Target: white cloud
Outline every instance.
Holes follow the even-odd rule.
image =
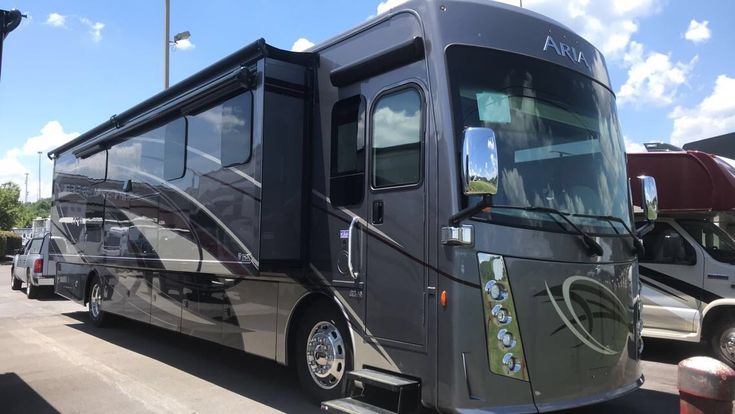
[[[735,131],[735,102],[732,98],[735,94],[735,79],[721,74],[716,80],[712,94],[703,99],[699,104],[692,108],[677,107],[668,115],[673,121],[673,129],[671,139],[672,144],[680,146],[686,143]]]
[[[408,0],[385,0],[378,4],[377,9],[377,13],[379,14],[387,12],[392,9],[406,2]]]
[[[314,43],[307,39],[302,37],[302,38],[297,39],[294,43],[291,48],[292,51],[301,52],[306,50],[314,46]]]
[[[28,173],[28,201],[35,201],[38,197],[38,190],[39,186],[38,171],[39,160],[38,151],[42,152],[40,159],[41,163],[41,197],[50,197],[52,185],[52,173],[53,163],[46,157],[46,152],[69,141],[80,134],[74,132],[70,133],[64,132],[62,125],[57,121],[49,121],[40,131],[40,135],[28,138],[22,147],[15,147],[10,149],[0,159],[0,183],[11,181],[17,183],[21,188],[20,200],[25,201],[25,174]]]
[[[79,133],[75,132],[64,132],[63,127],[58,121],[53,120],[48,122],[40,131],[41,134],[27,139],[23,147],[23,155],[36,155],[38,151],[46,152],[57,147],[62,145],[79,136]]]
[[[672,104],[676,97],[680,86],[687,83],[688,78],[699,57],[695,56],[689,63],[678,62],[673,63],[670,55],[657,52],[645,53],[643,44],[633,41],[623,59],[624,63],[629,65],[628,78],[617,93],[619,104],[634,102],[638,104],[648,104],[656,106],[663,106]]]
[[[104,23],[98,22],[94,22],[87,18],[81,17],[79,19],[82,24],[86,25],[89,29],[89,34],[91,35],[93,42],[97,42],[101,41],[102,37],[101,32],[105,25]]]
[[[81,25],[86,27],[92,39],[95,43],[101,41],[102,37],[102,31],[106,24],[99,22],[95,22],[86,17],[72,16],[67,16],[53,12],[55,13],[50,13],[45,23],[54,27],[67,28],[67,20],[71,18],[74,21],[78,22],[76,26]]]
[[[66,27],[66,16],[64,16],[58,13],[50,13],[45,23],[55,27]]]
[[[640,19],[656,13],[661,9],[662,0],[523,0],[523,7],[550,17],[568,26],[602,51],[608,60],[617,60],[622,58],[631,40],[632,35],[637,32]],[[516,6],[520,3],[516,0],[498,0]]]
[[[626,153],[632,153],[647,152],[647,151],[644,145],[640,143],[634,141],[626,136],[624,136],[624,140],[625,148]]]
[[[174,47],[175,49],[184,51],[193,49],[195,48],[195,44],[194,44],[189,40],[191,39],[183,39],[174,43]]]
[[[708,26],[709,21],[705,21],[699,22],[693,19],[690,22],[687,32],[684,34],[684,38],[691,41],[696,44],[707,41],[711,36],[711,32]]]

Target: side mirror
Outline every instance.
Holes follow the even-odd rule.
[[[497,194],[498,188],[498,179],[499,173],[498,158],[495,133],[491,128],[476,128],[467,128],[464,133],[462,149],[462,168],[461,175],[464,195],[470,196],[475,195],[480,195],[485,196]]]
[[[639,180],[641,181],[642,189],[641,193],[642,195],[642,207],[646,221],[656,221],[658,214],[658,200],[656,183],[655,178],[648,176],[638,176]]]

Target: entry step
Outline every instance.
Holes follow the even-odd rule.
[[[350,414],[393,414],[393,412],[350,397],[340,399],[323,402],[321,404],[321,410],[330,412]]]
[[[362,369],[359,370],[347,372],[347,378],[352,380],[357,381],[394,392],[405,390],[419,389],[419,382],[409,379],[369,369]]]

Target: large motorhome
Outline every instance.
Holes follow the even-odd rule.
[[[656,178],[659,191],[659,207],[661,214],[653,230],[644,237],[645,254],[639,257],[643,307],[644,336],[695,342],[708,342],[714,355],[735,367],[735,233],[735,161],[714,155],[696,151],[678,151],[628,154],[628,169],[631,177],[645,174]]]
[[[639,284],[624,149],[609,79],[601,52],[567,28],[531,11],[486,1],[423,1],[413,0],[303,53],[279,50],[259,40],[104,123],[49,154],[55,161],[52,233],[66,238],[76,252],[58,266],[57,293],[89,306],[91,322],[101,324],[114,314],[209,340],[294,366],[304,388],[331,411],[370,410],[414,411],[421,405],[444,411],[543,412],[602,402],[637,389],[643,381],[640,364]],[[644,205],[653,207],[653,193],[647,190]]]

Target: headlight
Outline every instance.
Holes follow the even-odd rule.
[[[492,373],[528,381],[528,374],[525,364],[525,358],[513,299],[511,283],[507,276],[503,256],[484,253],[478,253],[478,258],[481,282],[483,287],[482,298],[485,316],[489,365]]]
[[[498,333],[498,334],[497,338],[505,348],[510,348],[508,349],[515,347],[517,341],[514,338],[513,334],[506,329],[501,329]]]

